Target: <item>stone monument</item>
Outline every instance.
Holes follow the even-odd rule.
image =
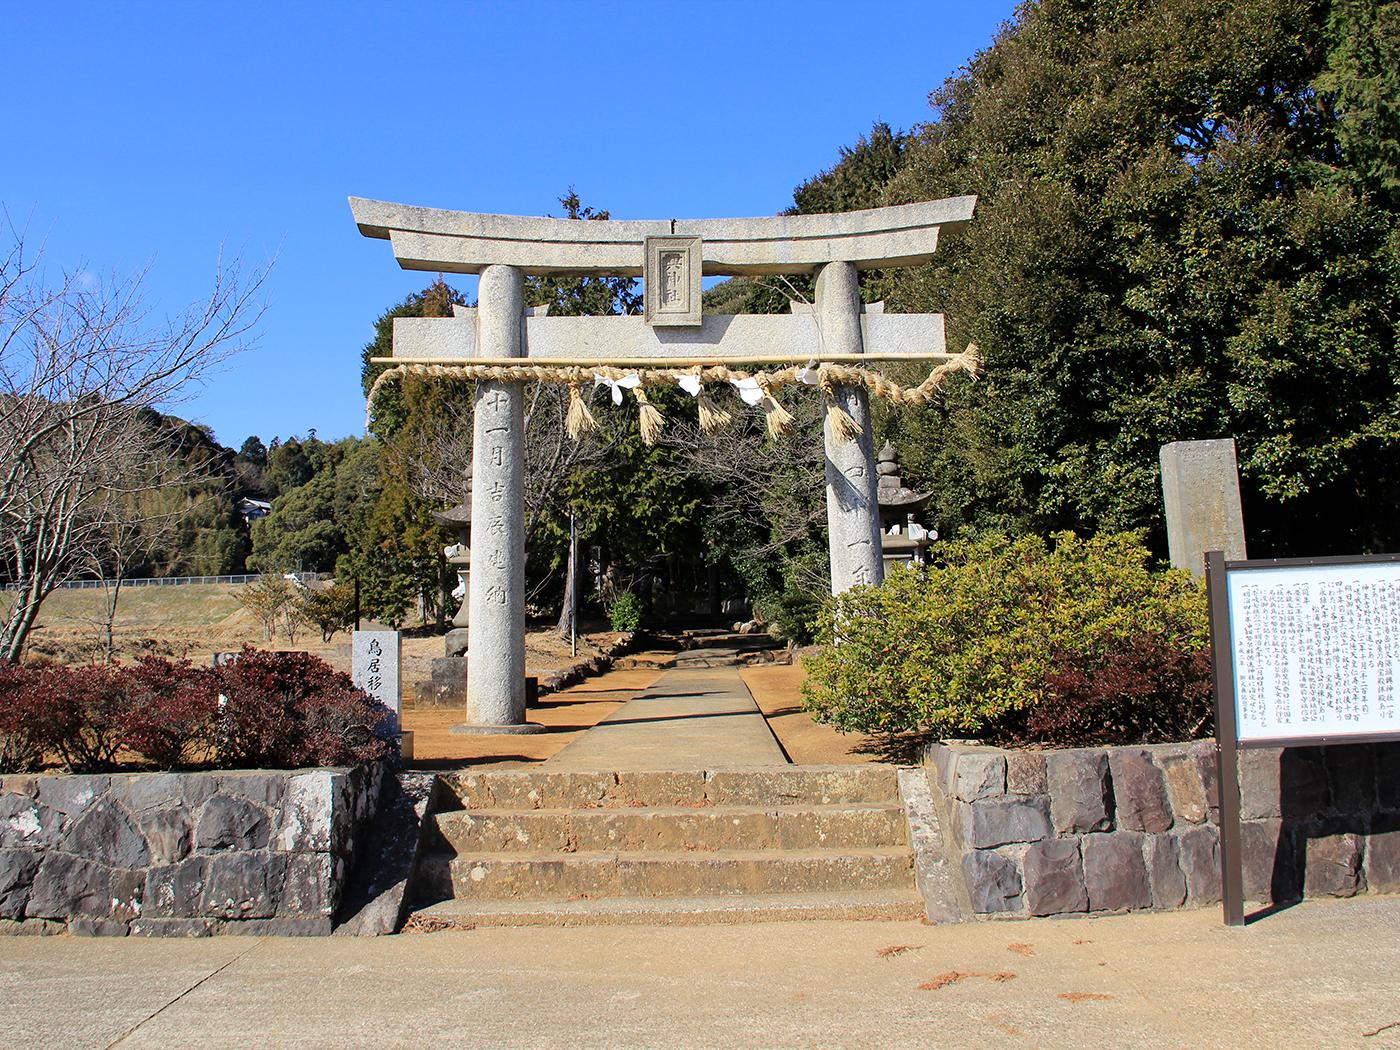
[[[1233,439],[1172,442],[1162,446],[1159,453],[1170,559],[1173,567],[1186,569],[1198,576],[1204,576],[1204,553],[1213,550],[1223,551],[1227,560],[1241,560],[1247,557],[1238,478],[1235,444]]]
[[[357,630],[352,633],[352,679],[355,685],[389,708],[393,715],[391,731],[396,734],[401,731],[400,718],[400,632],[391,630]]]
[[[624,389],[633,391],[647,425],[645,393],[637,375],[608,374],[619,369],[693,368],[694,383],[723,381],[728,368],[764,363],[788,365],[788,380],[820,386],[828,401],[825,470],[833,594],[884,578],[868,390],[849,366],[869,360],[942,360],[944,372],[975,368],[975,353],[947,354],[942,314],[885,314],[881,304],[861,304],[858,271],[919,264],[933,257],[941,232],[955,232],[971,220],[975,196],[845,213],[733,219],[593,222],[447,211],[351,198],[351,210],[362,235],[390,241],[401,268],[480,275],[478,307],[456,309],[452,318],[396,318],[391,365],[459,370],[476,381],[470,534],[468,725],[462,731],[519,732],[540,729],[525,723],[522,387],[545,371],[603,369],[594,378],[621,404]],[[558,317],[523,306],[524,276],[559,274],[644,277],[645,315]],[[703,275],[815,274],[815,303],[795,303],[789,315],[703,316],[700,291]],[[728,379],[751,406],[773,401],[764,376]],[[943,374],[936,368],[925,385],[931,391]]]

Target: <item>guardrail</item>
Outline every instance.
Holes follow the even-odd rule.
[[[134,578],[120,581],[123,587],[182,586],[201,584],[245,584],[259,581],[264,574],[237,574],[233,575],[169,577],[163,578]],[[55,589],[97,589],[111,587],[115,581],[97,580],[73,580],[56,585]],[[288,575],[295,575],[305,582],[316,582],[328,574],[304,572]],[[13,590],[17,588],[17,583],[0,584],[0,590]]]

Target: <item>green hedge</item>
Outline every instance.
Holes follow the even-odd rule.
[[[1152,571],[1152,558],[1138,534],[1105,534],[1087,540],[1062,532],[1049,542],[1034,536],[1013,540],[1000,536],[939,545],[940,565],[923,571],[897,570],[881,586],[852,589],[835,601],[820,622],[821,651],[807,660],[806,705],[819,719],[842,730],[884,733],[922,731],[944,738],[975,738],[1001,742],[1026,741],[1037,708],[1080,701],[1085,681],[1101,669],[1112,669],[1105,681],[1122,679],[1125,660],[1138,680],[1160,674],[1163,687],[1177,688],[1184,660],[1198,678],[1208,640],[1204,589],[1191,574],[1178,570]],[[1158,725],[1157,734],[1192,735],[1204,728],[1198,716],[1182,714],[1176,724]],[[1143,652],[1172,667],[1141,666]],[[1075,675],[1077,689],[1057,688],[1069,671]],[[1130,727],[1143,721],[1127,717],[1113,720]],[[1152,688],[1137,688],[1137,696],[1151,696]]]

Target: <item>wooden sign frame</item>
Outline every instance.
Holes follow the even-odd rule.
[[[1205,561],[1216,711],[1216,730],[1220,817],[1220,853],[1224,923],[1229,926],[1245,925],[1244,906],[1241,805],[1238,772],[1238,751],[1243,748],[1318,746],[1400,740],[1400,731],[1372,733],[1307,735],[1241,741],[1239,737],[1234,650],[1227,576],[1233,571],[1400,563],[1400,554],[1321,558],[1271,559],[1227,561],[1222,551],[1212,551],[1205,554]]]

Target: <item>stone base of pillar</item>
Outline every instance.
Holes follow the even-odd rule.
[[[452,726],[450,732],[454,734],[473,735],[494,735],[501,734],[516,735],[533,734],[545,732],[546,727],[540,724],[528,723],[496,725],[486,724],[461,724]]]

